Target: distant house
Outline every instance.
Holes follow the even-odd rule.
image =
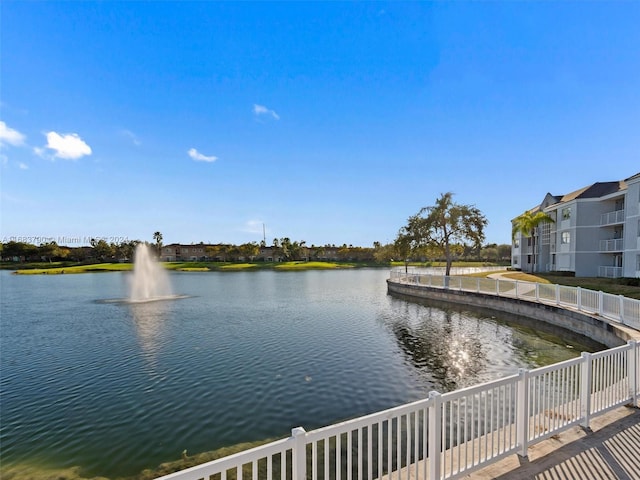
[[[206,248],[210,245],[200,244],[185,245],[179,244],[172,244],[161,247],[160,260],[168,262],[185,261],[204,261],[208,260]]]
[[[277,248],[270,246],[260,246],[259,253],[255,260],[265,262],[277,262],[284,261],[282,257],[278,252]]]
[[[538,226],[532,238],[520,233],[515,236],[512,245],[512,267],[529,272],[574,272],[577,277],[640,277],[640,172],[624,180],[608,182],[598,182],[565,195],[546,195],[540,204],[530,211],[543,211],[553,219],[555,223],[544,223]]]

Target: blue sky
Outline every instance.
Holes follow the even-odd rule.
[[[510,243],[510,219],[540,202],[546,193],[563,194],[598,181],[620,180],[640,172],[640,2],[322,2],[318,3],[124,2],[36,2],[5,0],[0,4],[0,152],[2,239],[23,238],[84,239],[94,237],[152,240],[153,231],[162,231],[165,242],[243,243],[262,240],[264,223],[268,243],[281,236],[317,245],[345,243],[362,246],[391,242],[409,217],[449,190],[458,203],[473,204],[487,216],[486,242]]]

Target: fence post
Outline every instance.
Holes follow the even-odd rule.
[[[429,480],[439,480],[441,477],[441,466],[442,424],[442,405],[441,394],[435,390],[428,393],[432,402],[429,408],[428,433],[428,448],[429,470]]]
[[[539,283],[535,283],[535,294],[536,302],[538,303],[540,302],[539,293],[539,288],[540,284]]]
[[[576,297],[577,307],[579,311],[582,311],[582,302],[581,295],[582,289],[578,285],[577,290]]]
[[[560,289],[560,285],[556,284],[555,287],[556,305],[560,305],[560,295],[559,293]]]
[[[518,455],[522,457],[527,457],[529,433],[529,370],[522,368],[519,371],[519,375],[517,395],[516,414],[516,429],[517,441],[520,448]]]
[[[479,276],[476,280],[476,293],[480,293],[480,279]]]
[[[496,278],[495,281],[495,287],[496,295],[499,296],[500,296],[499,285],[499,279]]]
[[[592,367],[591,354],[587,352],[582,352],[582,361],[580,379],[580,400],[581,414],[582,420],[580,425],[584,428],[589,428],[591,408],[591,395],[592,373]]]
[[[515,284],[515,298],[519,298],[518,291],[518,282],[516,279]]]
[[[638,407],[638,401],[640,398],[640,385],[638,385],[638,370],[640,367],[640,342],[631,340],[628,342],[629,348],[628,357],[627,361],[628,365],[629,387],[633,407]]]
[[[599,291],[598,294],[598,304],[599,302],[598,309],[598,314],[599,316],[603,316],[604,314],[604,295],[603,291]]]
[[[624,301],[625,297],[623,295],[619,295],[619,317],[620,321],[624,326]]]
[[[292,429],[291,434],[295,441],[292,450],[292,480],[306,480],[306,430],[302,427],[296,427]]]

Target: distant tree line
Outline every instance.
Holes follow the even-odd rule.
[[[264,256],[266,249],[271,257],[286,261],[329,261],[362,262],[384,264],[394,261],[430,262],[447,261],[444,253],[435,248],[425,247],[409,251],[403,250],[402,241],[383,245],[379,242],[374,242],[372,247],[363,247],[344,244],[340,245],[333,244],[307,246],[305,241],[293,241],[287,237],[273,240],[272,244],[252,242],[239,245],[227,244],[205,245],[206,259],[225,262],[255,261]],[[73,247],[59,245],[55,242],[49,242],[38,245],[12,241],[0,244],[0,257],[6,262],[56,262],[60,261],[77,262],[124,262],[133,261],[135,247],[143,241],[137,240],[115,243],[109,243],[101,239],[94,239],[89,246]],[[455,259],[462,261],[478,261],[498,263],[509,263],[511,254],[511,244],[489,244],[479,248],[456,244],[451,248],[455,253]],[[161,238],[156,237],[153,245],[155,251],[160,252]]]

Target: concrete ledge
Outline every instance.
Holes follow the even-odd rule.
[[[575,310],[536,302],[527,300],[467,291],[455,290],[400,283],[387,280],[388,292],[413,297],[461,304],[501,311],[542,321],[548,324],[568,330],[593,340],[610,348],[622,345],[631,340],[640,340],[640,332],[634,329],[613,323],[600,317]]]

